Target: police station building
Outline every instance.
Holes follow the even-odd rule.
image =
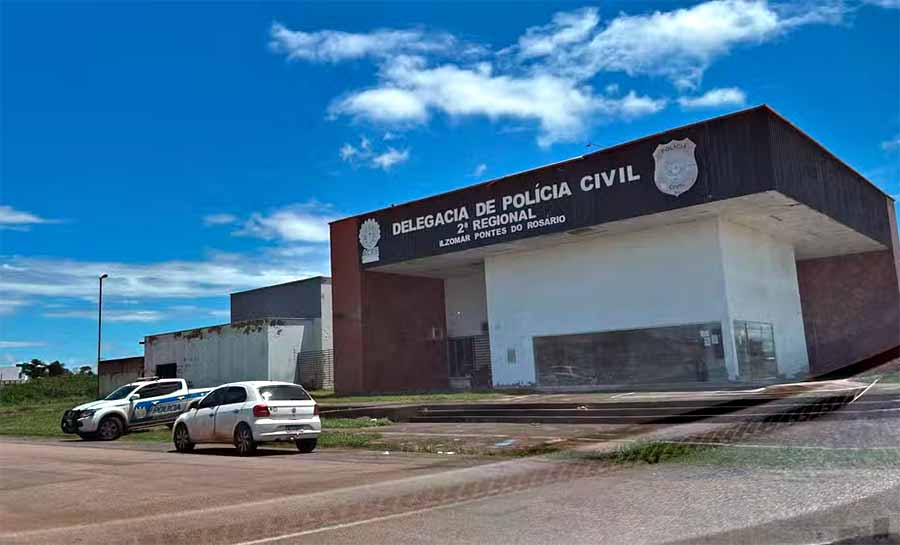
[[[892,199],[769,107],[762,106],[653,135],[573,159],[331,223],[335,387],[345,393],[527,386],[551,390],[752,385],[804,379],[896,348],[900,342],[900,300],[897,227]]]

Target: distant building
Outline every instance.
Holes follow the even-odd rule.
[[[143,372],[147,375],[185,378],[195,387],[206,387],[239,380],[280,380],[300,383],[310,387],[330,389],[333,385],[331,295],[330,278],[322,276],[231,294],[231,323],[145,336]]]
[[[27,377],[21,375],[21,369],[18,367],[13,366],[9,367],[0,367],[0,385],[15,384],[21,383],[27,381]]]
[[[101,360],[98,367],[99,390],[100,396],[105,396],[120,386],[133,382],[144,374],[144,360],[143,356],[136,356],[122,358]]]

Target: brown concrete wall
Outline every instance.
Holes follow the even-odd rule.
[[[137,357],[121,358],[101,361],[98,368],[99,392],[101,396],[105,396],[120,386],[130,383],[143,375],[144,357],[138,355]]]
[[[363,316],[363,288],[357,237],[360,222],[355,217],[330,224],[331,252],[334,366],[335,391],[340,394],[365,393],[364,377]]]
[[[411,276],[370,272],[364,272],[364,287],[363,330],[365,350],[365,386],[368,391],[379,392],[442,390],[449,388],[448,370],[446,366],[444,336],[446,331],[443,280]],[[432,339],[432,328],[438,328],[440,339]]]
[[[436,390],[448,389],[449,382],[445,359],[445,346],[443,340],[432,340],[432,328],[438,328],[443,337],[446,331],[443,280],[419,277],[361,271],[358,241],[359,222],[356,218],[331,223],[331,256],[333,293],[334,373],[335,391],[341,395],[363,393]]]
[[[810,362],[810,370],[813,375],[828,372],[900,345],[900,292],[897,262],[896,223],[893,223],[895,249],[797,262],[798,281]]]

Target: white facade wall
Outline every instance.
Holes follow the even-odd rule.
[[[321,287],[321,308],[320,329],[321,333],[320,337],[320,350],[329,350],[333,349],[333,329],[332,286],[331,282],[322,282]]]
[[[244,322],[152,336],[145,338],[145,356],[144,365],[145,375],[153,375],[157,365],[175,363],[177,368],[177,375],[191,382],[194,387],[210,387],[229,382],[247,380],[284,380],[293,381],[296,357],[302,347],[304,332],[308,325],[301,323],[293,323],[286,325],[276,325],[263,320]],[[289,362],[292,352],[294,360]]]
[[[745,228],[711,219],[614,236],[588,239],[538,250],[488,257],[485,262],[487,312],[490,317],[490,337],[493,379],[495,386],[528,385],[536,382],[532,337],[538,336],[608,331],[720,321],[726,341],[726,364],[731,379],[737,378],[731,318],[774,322],[779,366],[784,357],[785,371],[804,372],[808,367],[793,252],[790,246]]]
[[[719,225],[720,241],[725,279],[729,319],[771,323],[774,327],[776,355],[779,373],[795,378],[808,374],[809,365],[798,283],[794,250],[790,244],[777,240],[766,234],[722,220]],[[726,350],[728,359],[733,359],[735,350],[732,325],[722,330],[726,338]]]
[[[485,333],[482,328],[482,324],[488,321],[485,287],[485,272],[481,270],[468,276],[457,276],[446,278],[444,282],[447,337],[463,337],[481,335]]]

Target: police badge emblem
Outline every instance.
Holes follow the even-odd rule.
[[[380,257],[379,253],[379,249],[377,245],[381,237],[380,226],[375,220],[370,218],[361,223],[358,238],[363,249],[361,259],[362,264],[379,261]]]
[[[660,191],[676,197],[689,190],[696,182],[698,175],[698,167],[695,157],[695,150],[696,146],[690,139],[686,138],[681,140],[673,140],[666,144],[658,145],[653,154],[655,163],[654,180]]]

